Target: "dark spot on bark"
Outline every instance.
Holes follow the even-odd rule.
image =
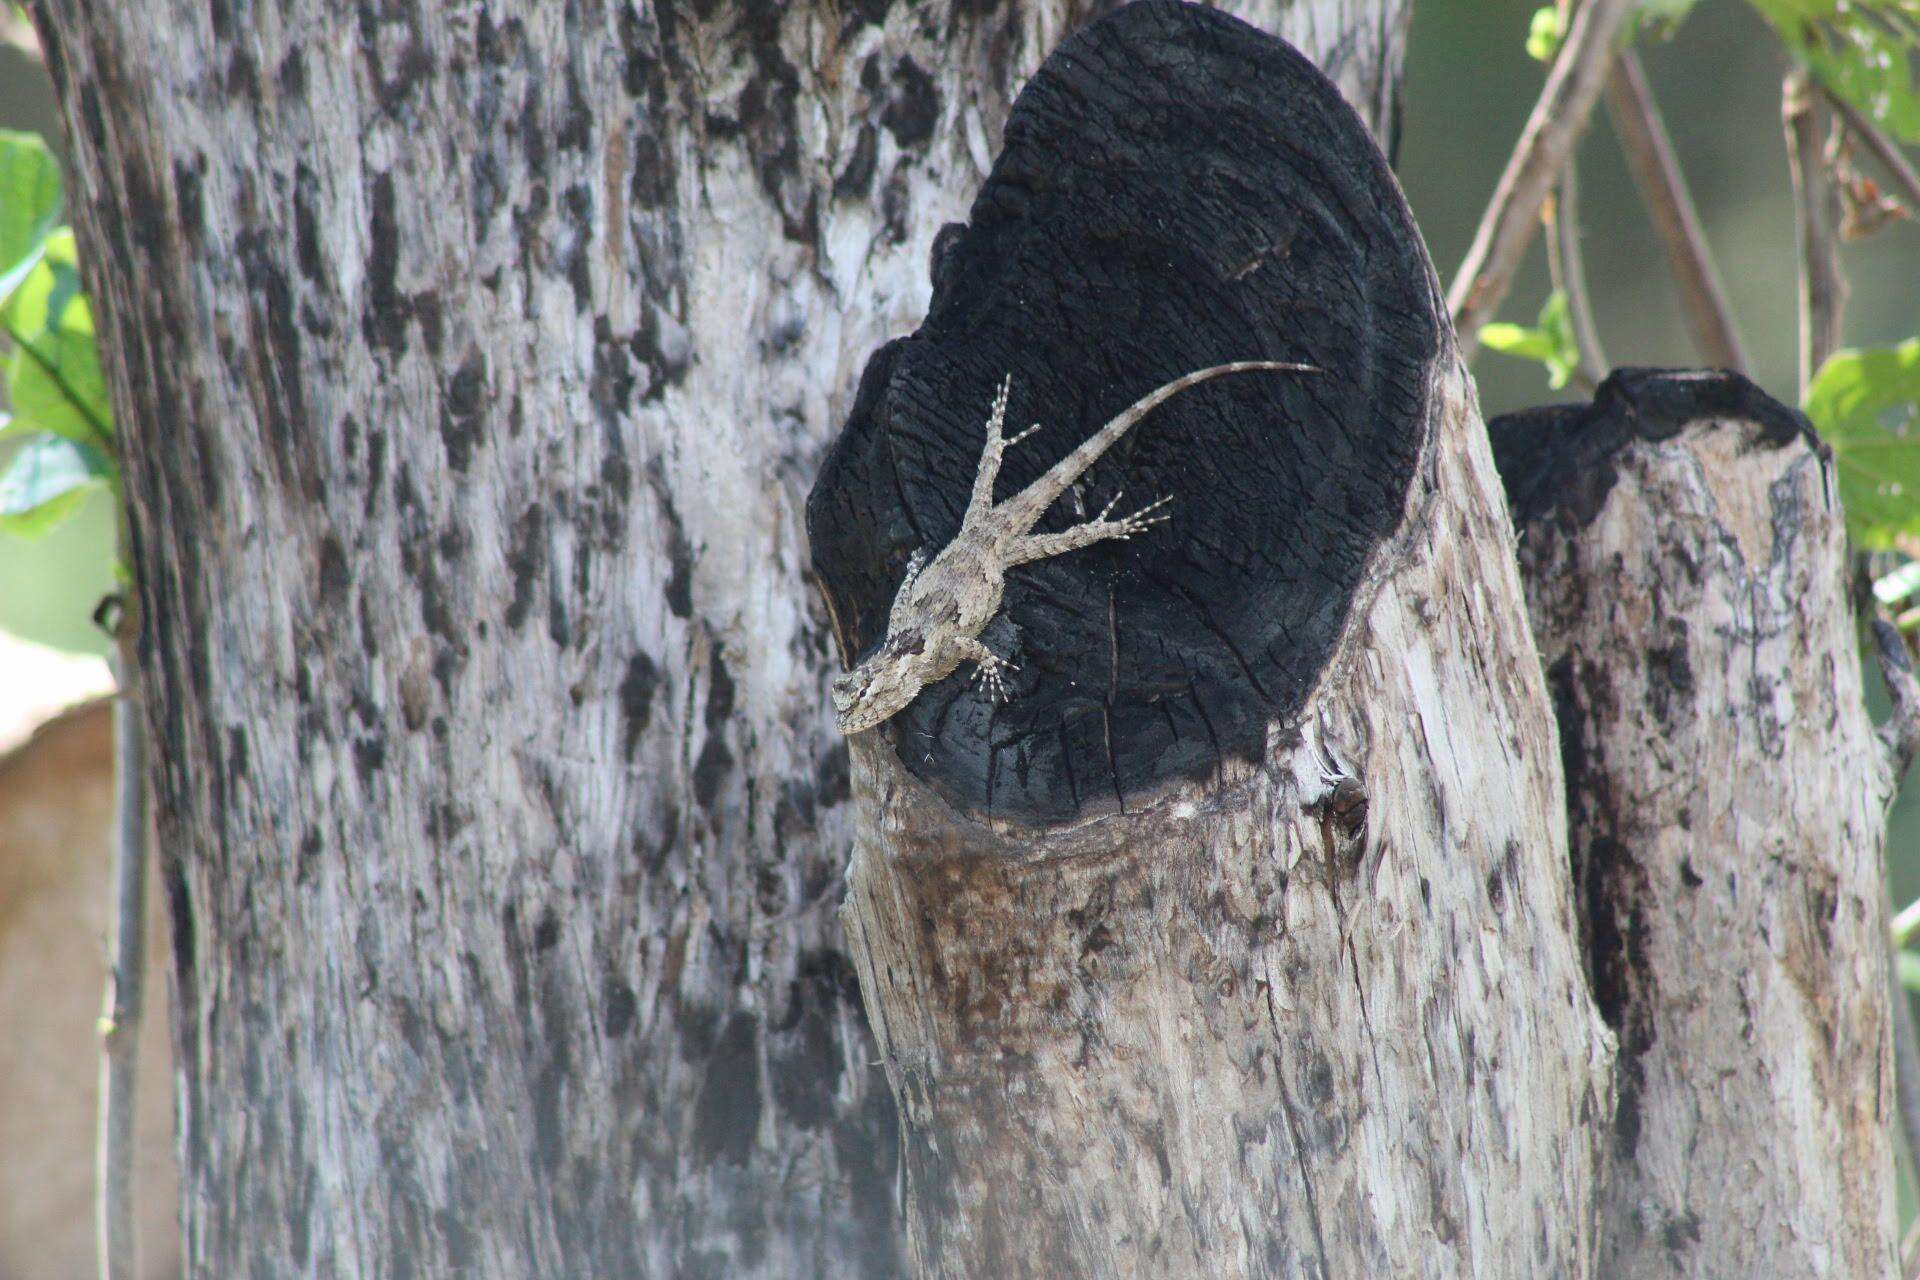
[[[1695,870],[1689,858],[1683,858],[1679,865],[1679,869],[1682,881],[1686,888],[1693,890],[1700,888],[1704,883],[1703,879]]]
[[[303,53],[296,46],[283,57],[276,76],[280,94],[291,99],[304,96],[307,84]]]
[[[1647,653],[1647,705],[1662,725],[1670,724],[1674,714],[1692,701],[1695,693],[1695,679],[1689,660],[1687,639],[1685,634],[1678,636],[1670,646],[1650,648]]]
[[[546,566],[545,511],[537,502],[528,506],[515,526],[507,559],[514,578],[513,595],[504,616],[510,629],[517,631],[522,627],[532,606],[535,582]]]
[[[237,44],[230,57],[226,73],[225,91],[228,96],[252,103],[258,103],[262,95],[257,64],[243,44]]]
[[[353,752],[356,769],[363,785],[369,784],[374,774],[383,768],[386,756],[386,745],[383,737],[370,735],[356,740]]]
[[[485,382],[485,366],[480,350],[472,347],[447,383],[442,405],[440,431],[450,465],[457,474],[468,472],[480,431],[481,405]]]
[[[710,733],[695,764],[692,778],[695,798],[703,810],[713,815],[716,801],[727,775],[734,765],[734,758],[718,733]]]
[[[306,409],[301,364],[301,339],[294,313],[292,291],[286,275],[265,237],[255,231],[241,234],[236,245],[249,293],[249,306],[257,332],[264,332],[265,343],[255,343],[260,359],[259,374],[265,401],[265,425],[281,459],[292,460],[304,442]]]
[[[682,618],[690,617],[692,610],[691,593],[692,551],[677,511],[663,492],[662,510],[668,522],[668,543],[669,575],[664,591],[664,597],[672,615]]]
[[[553,1045],[553,1059],[541,1069],[533,1090],[536,1148],[539,1164],[550,1173],[558,1167],[564,1150],[563,1129],[561,1116],[569,1056],[564,1039],[550,1038],[549,1043]]]
[[[423,339],[430,355],[437,358],[442,354],[444,334],[443,308],[437,293],[432,290],[426,290],[412,296],[411,304],[412,310],[421,327]]]
[[[562,150],[584,151],[590,142],[593,117],[582,91],[576,70],[570,64],[565,78],[566,98],[562,123],[556,141]]]
[[[592,302],[589,250],[593,239],[592,195],[590,186],[583,183],[568,188],[561,196],[561,211],[574,234],[566,253],[566,273],[574,294],[577,313],[585,313]]]
[[[386,457],[386,436],[384,431],[370,429],[367,436],[367,477],[363,512],[370,518],[376,506],[378,497],[384,485]],[[347,418],[346,424],[349,428],[353,419]]]
[[[1486,876],[1486,890],[1491,904],[1496,911],[1500,910],[1504,907],[1505,889],[1501,869],[1496,866]]]
[[[602,996],[604,1030],[606,1037],[615,1039],[625,1036],[633,1028],[637,1013],[637,1001],[635,992],[628,984],[618,978],[609,976],[603,981]]]
[[[229,727],[228,734],[227,769],[231,779],[245,778],[249,769],[248,740],[244,729],[237,727]]]
[[[850,796],[850,758],[845,739],[838,739],[829,748],[821,759],[817,792],[819,803],[822,807],[832,807],[846,801]]]
[[[924,144],[932,135],[939,114],[939,100],[932,77],[909,57],[902,56],[896,64],[888,103],[882,114],[882,122],[903,149],[914,149]]]
[[[444,1209],[435,1212],[434,1219],[443,1241],[448,1261],[457,1272],[463,1272],[472,1267],[479,1257],[474,1234],[461,1217],[466,1211],[464,1207],[457,1211]]]
[[[572,642],[571,628],[563,597],[561,580],[556,576],[549,579],[547,621],[549,638],[555,646],[564,649]]]
[[[735,706],[735,685],[717,643],[712,651],[709,693],[704,713],[704,723],[709,730],[719,730],[732,714]]]
[[[1678,1215],[1669,1216],[1662,1232],[1662,1243],[1670,1253],[1678,1255],[1702,1240],[1702,1225],[1699,1216],[1690,1209]]]
[[[179,227],[184,237],[191,243],[198,243],[204,230],[205,218],[201,170],[177,160],[173,170],[176,200],[179,210]]]
[[[649,725],[655,692],[660,682],[658,667],[647,653],[636,650],[630,657],[618,692],[625,720],[625,755],[631,759],[640,737]]]
[[[389,354],[396,353],[404,345],[405,331],[410,315],[409,301],[397,287],[399,243],[393,178],[390,173],[380,173],[374,180],[371,196],[369,250],[366,266],[369,301],[363,316],[363,334],[370,345]]]
[[[744,1166],[751,1156],[761,1114],[761,1093],[757,1045],[758,1027],[753,1015],[737,1011],[729,1019],[707,1063],[706,1080],[696,1107],[693,1135],[694,1148],[705,1160]]]
[[[874,177],[877,159],[877,134],[871,125],[863,125],[857,138],[852,154],[833,184],[833,195],[838,199],[864,198]]]
[[[560,926],[555,912],[550,907],[544,911],[536,926],[533,939],[535,950],[544,952],[551,949],[557,944],[560,934]]]
[[[296,257],[301,274],[316,287],[321,286],[324,269],[317,206],[319,195],[317,178],[313,170],[303,163],[296,166],[294,190]]]
[[[346,592],[350,584],[350,574],[342,546],[337,537],[329,533],[322,538],[319,555],[318,579],[322,604],[330,608],[337,608],[344,603]]]

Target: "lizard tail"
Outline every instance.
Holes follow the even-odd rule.
[[[1311,364],[1257,360],[1226,363],[1198,370],[1166,383],[1141,397],[1043,474],[1026,490],[1011,500],[1031,509],[1020,511],[1020,533],[1030,529],[1051,504],[1138,421],[1168,399],[1197,384],[1225,374],[1254,371],[1317,373],[1323,370]]]

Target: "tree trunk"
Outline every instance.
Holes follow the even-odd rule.
[[[915,544],[938,548],[958,526],[993,386],[1011,374],[1012,416],[1048,429],[1008,455],[999,493],[1011,496],[1139,394],[1183,372],[1233,359],[1310,360],[1325,376],[1221,378],[1168,403],[1086,474],[1086,507],[1118,489],[1175,499],[1171,521],[1146,537],[1020,568],[982,641],[1017,665],[1004,706],[957,674],[852,743],[856,835],[847,913],[853,956],[906,1129],[908,1239],[920,1274],[951,1277],[1496,1276],[1591,1274],[1600,1116],[1611,1112],[1611,1041],[1589,1001],[1575,940],[1558,751],[1487,442],[1425,252],[1390,173],[1330,85],[1273,41],[1205,11],[1134,6],[1084,30],[1023,90],[973,221],[939,261],[927,325],[876,356],[808,508],[814,554],[849,661],[876,642]]]
[[[1599,1217],[1601,1274],[1625,1277],[1886,1277],[1897,1265],[1890,1123],[1893,1099],[1881,858],[1892,779],[1866,717],[1847,583],[1846,537],[1831,464],[1804,421],[1734,376],[1627,371],[1608,379],[1589,408],[1540,411],[1499,420],[1494,437],[1520,522],[1522,574],[1557,707],[1568,781],[1573,856],[1594,991],[1620,1042],[1618,1093]]]
[[[896,1275],[896,1127],[833,914],[850,837],[849,759],[828,718],[826,629],[805,585],[799,502],[865,353],[919,319],[934,232],[967,208],[1016,85],[1097,4],[465,5],[97,5],[48,0],[38,15],[74,158],[76,206],[124,450],[164,884],[172,920],[186,1251],[193,1275]],[[1405,0],[1322,0],[1284,15],[1386,135],[1396,97]]]

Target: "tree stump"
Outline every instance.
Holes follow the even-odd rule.
[[[1008,455],[999,492],[1013,493],[1145,390],[1188,370],[1237,358],[1311,360],[1324,375],[1220,378],[1160,408],[1085,477],[1085,506],[1116,492],[1175,497],[1173,520],[1148,536],[1015,570],[986,642],[1021,666],[1001,706],[955,675],[851,747],[856,839],[845,919],[868,1010],[905,1123],[909,1241],[924,1276],[1261,1276],[1590,1274],[1597,1147],[1591,1118],[1611,1112],[1610,1041],[1589,1000],[1574,940],[1558,750],[1486,439],[1419,236],[1383,157],[1331,85],[1285,44],[1206,10],[1140,3],[1085,29],[1052,56],[1014,105],[1003,150],[964,227],[946,238],[926,325],[876,354],[808,507],[814,558],[848,664],[877,641],[907,559],[958,528],[993,388],[1012,373],[1011,427],[1039,418],[1048,429]]]
[[[1893,779],[1867,718],[1848,591],[1846,537],[1831,461],[1804,419],[1734,374],[1622,369],[1603,382],[1591,404],[1503,416],[1491,429],[1521,533],[1520,562],[1558,716],[1568,786],[1573,864],[1595,997],[1621,1048],[1600,1216],[1601,1274],[1624,1277],[1884,1277],[1897,1266],[1890,1122],[1894,1087],[1887,994],[1887,923],[1880,862]]]

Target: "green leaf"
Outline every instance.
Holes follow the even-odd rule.
[[[1565,34],[1558,10],[1552,6],[1547,6],[1535,10],[1531,18],[1525,46],[1527,54],[1538,62],[1549,63],[1554,59]]]
[[[47,238],[41,257],[0,310],[0,329],[15,344],[5,363],[7,397],[16,418],[79,443],[110,451],[113,447],[112,410],[95,343],[94,320],[78,276],[72,232],[64,227]]]
[[[1755,8],[1771,23],[1788,49],[1807,65],[1823,86],[1855,107],[1886,131],[1908,142],[1920,142],[1920,92],[1916,88],[1911,58],[1920,51],[1920,0],[1751,0]]]
[[[1902,949],[1897,955],[1898,971],[1902,986],[1909,991],[1920,992],[1920,955]]]
[[[110,466],[99,451],[46,432],[22,445],[0,478],[0,530],[28,537],[39,536],[61,522],[76,509],[90,492],[110,485]]]
[[[58,163],[41,138],[32,134],[0,129],[0,303],[4,301],[30,269],[57,221],[61,200],[61,185]]]
[[[1860,547],[1884,550],[1898,534],[1920,535],[1920,337],[1892,347],[1837,352],[1822,365],[1809,390],[1804,409],[1833,452],[1850,532]]]
[[[1565,386],[1579,363],[1579,354],[1572,328],[1568,301],[1564,291],[1556,290],[1550,295],[1539,314],[1536,326],[1530,328],[1508,323],[1489,323],[1480,330],[1480,342],[1487,348],[1513,357],[1535,360],[1547,368],[1550,387],[1557,390]]]

